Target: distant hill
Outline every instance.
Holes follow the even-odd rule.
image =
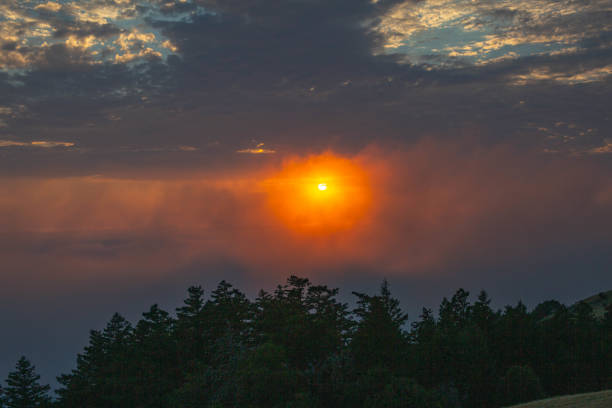
[[[598,319],[603,319],[606,312],[606,308],[612,303],[612,290],[605,292],[601,292],[597,294],[581,300],[568,307],[570,312],[575,312],[579,304],[583,302],[592,307],[594,316]],[[533,311],[533,315],[537,320],[542,321],[552,318],[556,312],[563,308],[562,304],[555,300],[549,300],[539,304]]]
[[[593,312],[596,318],[601,319],[604,317],[606,311],[606,307],[612,303],[612,290],[605,292],[601,292],[598,294],[582,300],[585,303],[589,305],[593,308]],[[570,310],[574,310],[580,301],[570,307]]]
[[[602,391],[590,393],[580,394],[550,398],[539,400],[513,406],[508,408],[608,408],[612,407],[612,390],[608,390],[606,391]]]

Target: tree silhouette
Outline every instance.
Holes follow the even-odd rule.
[[[612,365],[612,302],[606,307],[606,311],[604,316],[603,323],[601,329],[601,335],[602,341],[604,345],[604,356],[603,361],[608,369],[604,376],[604,388],[612,388],[612,369],[609,369]]]
[[[35,368],[26,357],[22,356],[18,361],[14,371],[10,372],[6,381],[7,386],[4,392],[6,394],[5,401],[6,408],[26,408],[43,407],[47,405],[50,401],[48,394],[50,388],[49,385],[39,385],[40,375],[35,373]]]
[[[544,394],[538,377],[530,366],[512,366],[507,371],[505,375],[500,381],[499,400],[501,405],[510,405],[542,398]]]
[[[385,279],[381,286],[380,295],[370,296],[362,293],[352,292],[358,297],[357,306],[354,312],[358,319],[356,330],[352,338],[350,348],[358,370],[365,371],[371,368],[384,367],[396,372],[400,369],[404,356],[402,352],[407,344],[407,337],[402,328],[408,317],[399,306],[399,301],[392,297],[389,288],[388,283]]]
[[[177,342],[173,334],[175,320],[170,317],[169,313],[159,308],[155,303],[148,312],[143,313],[143,318],[139,321],[134,330],[134,364],[138,377],[136,387],[133,391],[139,402],[149,407],[165,407],[165,396],[172,391],[182,380],[182,373],[178,366]]]
[[[102,332],[95,330],[90,331],[89,343],[82,354],[77,355],[77,367],[69,374],[65,374],[58,377],[58,382],[64,386],[57,391],[65,407],[113,407],[119,404],[124,404],[133,399],[133,388],[135,384],[135,380],[131,373],[133,369],[132,352],[131,348],[133,336],[133,329],[130,323],[116,312]]]
[[[175,329],[178,345],[180,363],[189,371],[193,368],[189,366],[193,363],[194,357],[203,358],[205,350],[205,341],[204,337],[205,329],[203,314],[205,303],[203,296],[204,292],[201,286],[193,286],[188,289],[188,298],[184,300],[184,305],[176,309],[177,315],[177,319]]]
[[[472,304],[469,291],[458,289],[450,299],[442,299],[437,317],[431,309],[424,308],[420,317],[406,330],[407,317],[384,280],[377,295],[354,293],[358,300],[352,311],[337,299],[339,290],[322,285],[314,285],[306,278],[291,276],[272,292],[261,291],[254,302],[223,280],[206,300],[201,287],[192,285],[183,304],[176,309],[176,318],[154,304],[134,326],[116,313],[102,331],[90,331],[90,343],[77,357],[76,369],[59,377],[58,401],[54,405],[60,408],[166,407],[170,408],[229,407],[294,407],[329,408],[333,407],[490,408],[543,396],[604,389],[612,384],[612,305],[603,318],[596,317],[588,304],[578,304],[569,308],[555,301],[544,302],[530,312],[522,303],[493,312],[490,297],[482,290]],[[11,407],[8,388],[5,405]]]

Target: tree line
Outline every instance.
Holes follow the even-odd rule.
[[[548,396],[601,390],[612,387],[612,306],[602,319],[595,318],[591,307],[585,303],[569,308],[556,301],[543,302],[530,312],[522,303],[495,311],[490,306],[490,299],[483,290],[472,304],[467,291],[460,289],[449,299],[443,298],[436,317],[432,310],[424,308],[418,320],[409,325],[397,299],[392,296],[386,280],[376,295],[353,292],[357,304],[352,310],[338,299],[338,289],[311,283],[308,279],[292,276],[272,292],[261,291],[254,302],[224,280],[206,297],[201,286],[190,287],[184,303],[172,314],[153,305],[134,326],[116,312],[103,330],[90,331],[89,344],[76,357],[76,368],[58,377],[60,387],[54,400],[49,397],[49,386],[41,386],[33,365],[23,356],[0,389],[0,408],[60,407],[64,408],[217,407],[466,407],[483,408],[504,406]]]

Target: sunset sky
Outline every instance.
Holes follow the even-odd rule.
[[[180,305],[188,286],[201,283],[208,293],[223,278],[252,296],[295,274],[342,289],[343,300],[350,301],[350,290],[375,290],[385,276],[413,320],[422,306],[433,307],[461,286],[473,292],[486,288],[497,307],[523,300],[529,307],[551,298],[570,303],[612,287],[612,3],[608,0],[578,1],[562,0],[122,0],[46,1],[0,0],[0,376],[2,380],[22,353],[30,358],[48,382],[72,367],[92,328],[100,329],[116,310],[133,321],[154,302],[170,310]]]

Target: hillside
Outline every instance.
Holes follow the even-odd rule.
[[[565,396],[539,400],[513,406],[508,408],[608,408],[612,407],[612,390]]]
[[[596,317],[601,319],[604,315],[608,305],[612,304],[612,290],[605,292],[600,292],[600,293],[590,297],[582,300],[582,302],[588,304],[593,308],[593,312]],[[570,307],[570,310],[576,307],[580,302],[578,302]]]
[[[577,301],[568,308],[570,312],[576,312],[580,303],[586,303],[592,308],[595,318],[601,320],[605,317],[606,309],[612,302],[612,290],[605,292],[600,292],[587,298]],[[553,317],[555,314],[563,305],[557,301],[553,300],[549,300],[541,303],[535,308],[533,316],[540,321],[545,321]]]

